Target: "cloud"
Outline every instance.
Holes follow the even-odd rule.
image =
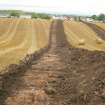
[[[33,11],[44,12],[59,13],[77,14],[87,14],[89,15],[94,14],[105,13],[105,0],[86,0],[88,1],[84,0],[51,0],[53,1],[49,0],[24,0],[20,1],[22,0],[0,0],[0,8],[3,9],[7,9],[5,8],[10,9],[8,8],[27,10]]]

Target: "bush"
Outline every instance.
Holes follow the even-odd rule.
[[[38,15],[36,13],[32,13],[31,18],[38,18]]]
[[[48,14],[36,13],[32,13],[31,19],[32,18],[37,18],[46,19],[50,19],[50,16],[46,15]]]
[[[20,17],[20,14],[18,12],[14,11],[10,13],[10,17]]]
[[[98,15],[99,16],[95,15],[91,16],[92,19],[100,21],[105,21],[105,15],[103,14],[102,14]]]
[[[104,14],[100,14],[98,17],[99,22],[100,21],[104,21],[105,19],[105,15]]]
[[[95,20],[97,20],[97,16],[96,15],[92,15],[91,18]]]

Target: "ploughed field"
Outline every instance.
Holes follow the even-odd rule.
[[[6,19],[5,21],[1,19],[1,25],[2,27],[4,22],[9,26],[4,29],[0,29],[4,33],[8,33],[1,35],[0,43],[1,53],[1,65],[3,65],[2,63],[7,64],[17,63],[20,59],[24,58],[21,63],[12,65],[7,68],[7,72],[2,73],[0,76],[0,105],[105,105],[105,48],[105,44],[104,37],[105,39],[104,24],[100,26],[96,24],[83,22],[66,21],[56,20],[51,21],[46,20],[14,19]],[[28,54],[30,56],[24,56]]]
[[[20,62],[18,61],[22,59],[28,54],[29,54],[33,53],[38,50],[44,47],[48,44],[49,36],[50,21],[44,20],[39,20],[23,19],[0,19],[0,71],[10,64],[14,64]]]

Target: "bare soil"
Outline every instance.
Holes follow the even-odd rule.
[[[96,51],[93,52],[86,50],[74,48],[70,45],[68,43],[66,39],[66,35],[65,35],[62,21],[58,20],[54,21],[53,21],[50,34],[51,38],[50,45],[51,43],[50,49],[45,53],[37,60],[33,60],[32,65],[28,68],[26,68],[26,72],[22,73],[22,71],[11,76],[11,75],[5,77],[5,81],[3,83],[3,89],[0,94],[1,94],[0,99],[0,105],[105,105],[105,54],[104,52]]]

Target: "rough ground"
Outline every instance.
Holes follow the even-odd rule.
[[[44,53],[40,59],[33,61],[32,66],[28,69],[27,69],[25,73],[16,74],[5,78],[5,82],[3,86],[4,87],[5,95],[3,92],[3,98],[1,95],[0,100],[0,105],[105,105],[105,70],[105,54],[104,52],[94,51],[96,52],[91,52],[86,50],[73,48],[69,45],[66,39],[62,22],[63,21],[57,20],[52,23],[51,38],[51,46],[48,52]]]

